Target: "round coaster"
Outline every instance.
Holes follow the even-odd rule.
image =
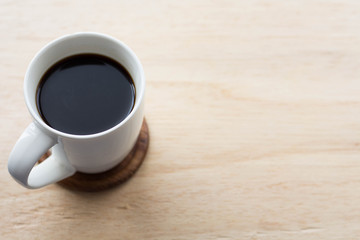
[[[61,181],[58,184],[68,189],[81,191],[92,192],[104,190],[110,188],[114,186],[122,183],[129,179],[137,170],[140,166],[144,160],[149,144],[149,133],[148,126],[144,117],[141,130],[139,136],[135,145],[131,151],[123,161],[113,168],[105,172],[96,174],[89,174],[77,172],[72,176]],[[40,161],[46,159],[47,156],[43,156]]]

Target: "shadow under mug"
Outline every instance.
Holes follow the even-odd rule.
[[[121,162],[132,149],[138,137],[144,117],[144,105],[145,77],[141,63],[133,51],[122,42],[110,36],[92,32],[81,32],[61,37],[49,43],[38,52],[30,63],[24,79],[24,89],[25,101],[33,121],[25,130],[16,143],[10,155],[8,163],[8,169],[13,178],[23,186],[31,189],[38,188],[57,182],[72,175],[77,171],[85,173],[99,173],[109,170]],[[133,79],[136,91],[136,96],[133,109],[123,121],[111,128],[99,133],[87,135],[78,135],[65,133],[52,128],[43,121],[37,109],[36,100],[37,87],[42,76],[53,64],[64,58],[81,53],[91,53],[103,55],[113,59],[125,67]],[[51,147],[52,153],[50,157],[40,164],[36,165],[41,156],[47,152]]]

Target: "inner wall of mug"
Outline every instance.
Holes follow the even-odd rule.
[[[140,98],[142,98],[144,89],[143,74],[142,68],[139,61],[133,52],[126,45],[114,38],[102,34],[94,33],[77,33],[60,38],[48,44],[37,54],[29,65],[25,79],[25,84],[24,89],[26,102],[31,113],[36,120],[45,124],[41,118],[37,108],[36,99],[36,93],[39,82],[47,69],[60,60],[73,55],[85,53],[91,53],[103,55],[114,59],[126,68],[134,81],[136,94],[135,95],[135,103],[132,111],[134,111],[139,103]]]

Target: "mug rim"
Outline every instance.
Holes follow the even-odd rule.
[[[26,105],[35,122],[41,125],[41,127],[54,134],[65,138],[78,139],[91,139],[103,136],[108,134],[114,131],[122,126],[132,118],[132,117],[140,106],[142,101],[143,101],[145,89],[145,77],[142,64],[136,55],[131,48],[124,43],[117,39],[109,35],[101,33],[95,32],[75,32],[77,33],[67,34],[53,40],[48,43],[39,50],[32,59],[26,71],[24,82],[24,93]],[[47,125],[41,117],[37,109],[33,109],[30,103],[30,97],[36,97],[34,96],[28,96],[30,95],[27,90],[30,83],[29,74],[31,68],[33,68],[36,63],[43,53],[60,42],[66,40],[79,37],[80,36],[91,37],[95,36],[108,39],[114,42],[123,48],[129,54],[136,64],[137,70],[140,74],[139,73],[139,78],[142,83],[140,90],[135,84],[136,92],[136,98],[134,106],[131,112],[121,122],[110,128],[100,132],[91,134],[82,135],[67,133],[58,130]],[[40,80],[39,78],[37,84],[38,84]]]

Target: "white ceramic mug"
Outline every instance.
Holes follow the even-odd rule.
[[[8,169],[13,178],[25,187],[35,189],[59,181],[72,175],[77,171],[85,173],[100,173],[112,168],[121,162],[132,149],[137,139],[142,125],[144,114],[144,103],[145,79],[142,65],[132,50],[123,43],[116,39],[107,35],[96,33],[77,33],[67,35],[53,41],[41,49],[32,60],[27,70],[24,81],[24,89],[25,101],[33,120],[18,140],[9,156]],[[99,133],[88,135],[77,135],[65,133],[52,128],[43,121],[37,109],[36,102],[36,95],[37,87],[42,76],[54,63],[66,57],[81,53],[94,53],[103,55],[111,58],[118,62],[126,68],[134,81],[136,94],[134,107],[130,114],[116,126]],[[36,165],[41,156],[47,152],[51,147],[52,155],[40,164]]]

